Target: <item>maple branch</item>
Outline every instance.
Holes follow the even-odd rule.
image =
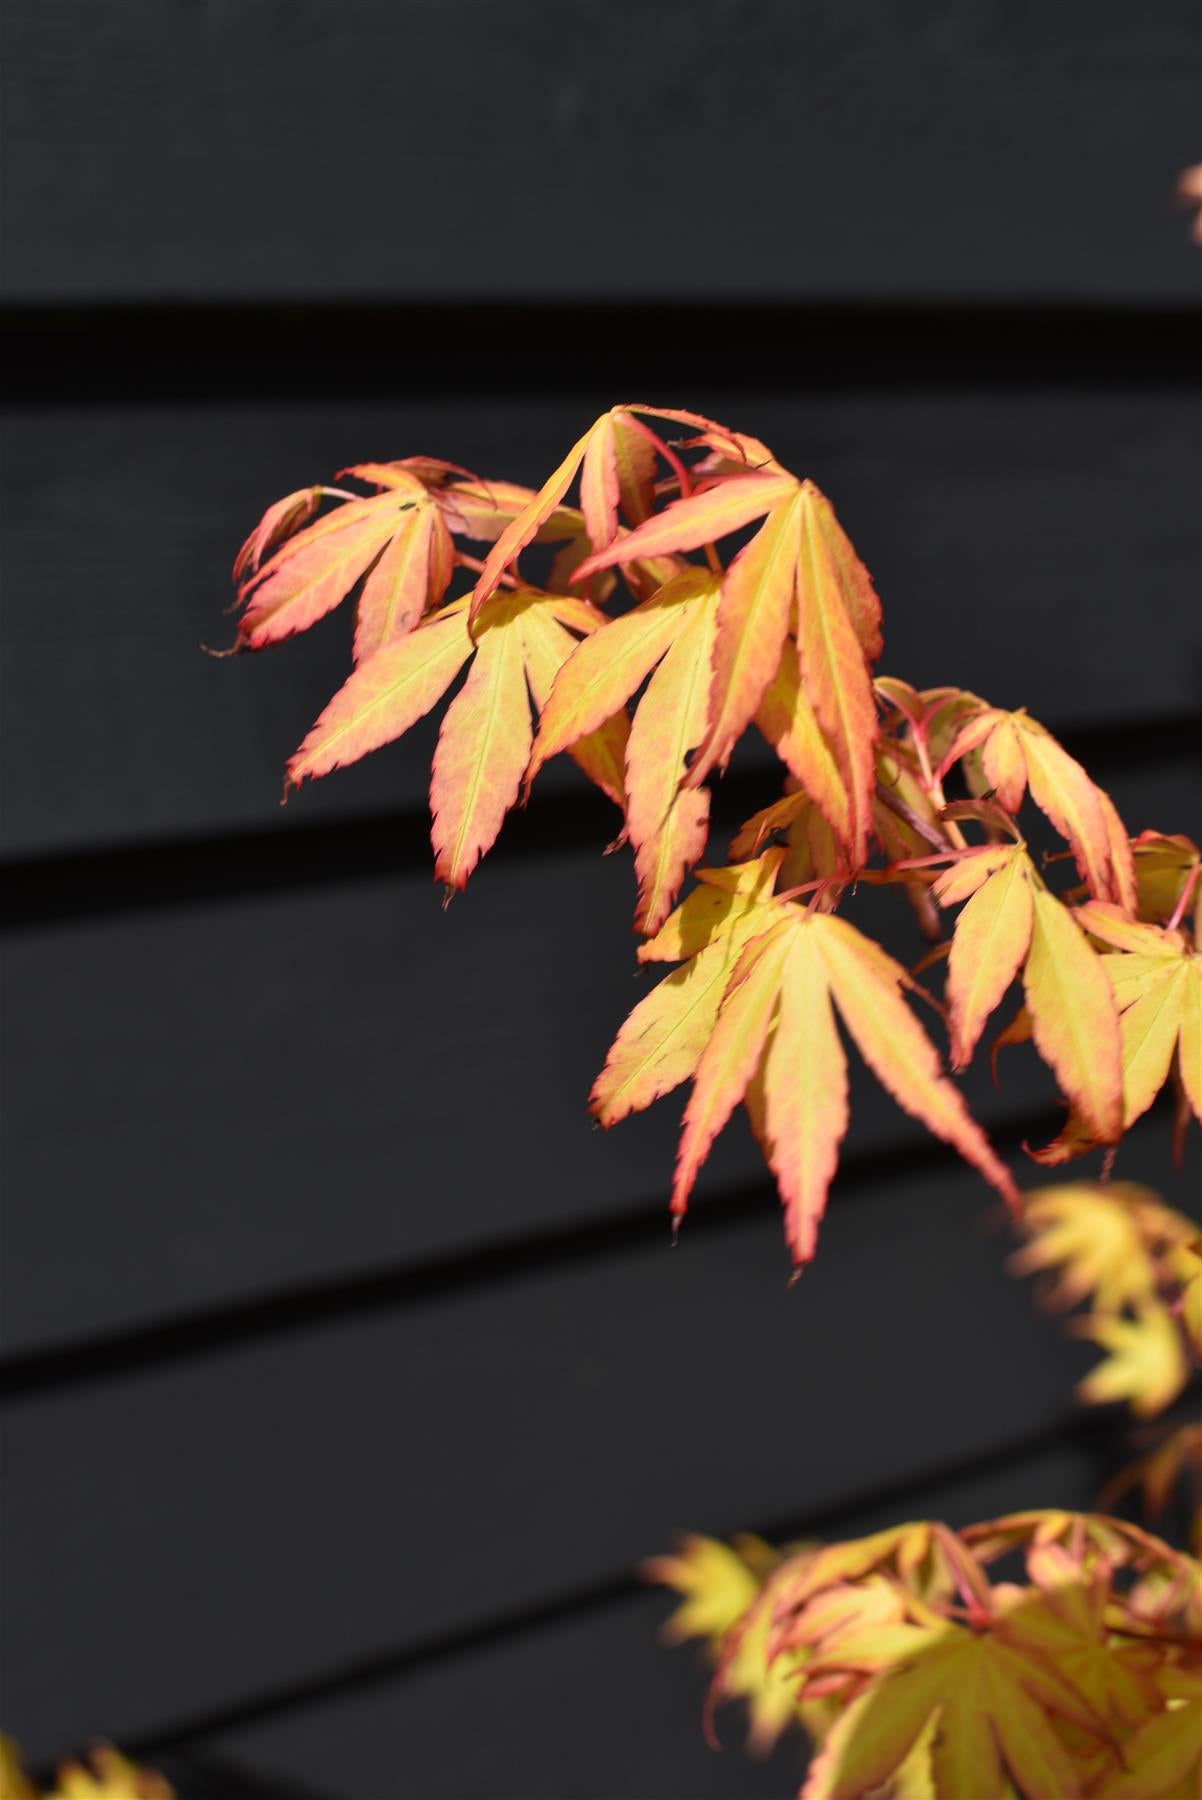
[[[1195,887],[1202,872],[1202,863],[1195,864],[1179,898],[1167,925],[1167,929],[1172,930],[1177,929],[1188,907]]]
[[[882,780],[876,782],[876,794],[879,800],[926,842],[939,850],[946,850],[949,846],[948,838],[940,833],[911,808],[900,796],[895,794]]]
[[[688,467],[663,438],[632,413],[627,415],[630,424],[646,438],[668,463],[678,480],[681,500],[692,496],[693,487]],[[703,547],[707,562],[714,574],[720,577],[724,575],[725,571],[714,543],[706,543]]]
[[[967,848],[967,842],[963,833],[955,822],[946,818],[945,810],[947,806],[941,777],[934,770],[930,762],[926,728],[927,722],[925,718],[920,725],[911,719],[911,737],[919,763],[921,782],[932,804],[944,819],[949,839],[959,849]]]
[[[693,489],[690,475],[687,466],[661,436],[634,414],[626,415],[630,424],[662,455],[672,469],[680,484],[680,498],[687,498],[691,496]]]

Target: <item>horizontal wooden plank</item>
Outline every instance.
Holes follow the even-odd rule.
[[[579,1266],[238,1348],[8,1404],[4,1411],[3,1549],[7,1635],[23,1652],[5,1670],[6,1725],[37,1755],[103,1730],[129,1742],[369,1658],[619,1577],[685,1522],[724,1532],[748,1521],[830,1515],[891,1485],[1053,1430],[1091,1353],[1035,1308],[1029,1285],[1009,1278],[975,1178],[958,1173],[884,1185],[831,1214],[822,1256],[796,1289],[783,1282],[776,1220],[757,1219],[694,1233],[680,1252],[616,1251]]]
[[[288,303],[185,300],[27,306],[0,303],[0,398],[6,404],[173,406],[190,402],[296,400],[301,370],[305,400],[389,399],[411,402],[421,395],[515,396],[514,370],[520,370],[522,395],[556,396],[564,391],[563,345],[571,343],[571,389],[613,394],[766,393],[803,373],[807,390],[943,391],[1016,382],[1029,386],[1146,390],[1196,385],[1197,307],[1187,303],[1098,306],[1085,301],[1034,304],[922,300],[707,301],[692,294],[674,302],[541,299],[386,303],[357,300]],[[396,356],[400,342],[421,343],[421,358]]]
[[[197,646],[229,641],[228,568],[233,548],[263,504],[356,458],[427,451],[520,479],[538,480],[609,395],[582,393],[576,398],[327,402],[310,404],[19,410],[6,441],[2,689],[7,770],[2,832],[9,855],[351,814],[422,802],[435,726],[300,795],[280,812],[281,766],[349,667],[347,620],[340,617],[268,655],[214,663]],[[887,607],[887,668],[922,682],[952,679],[1061,723],[1130,720],[1186,711],[1198,702],[1196,575],[1202,556],[1196,405],[1190,392],[976,390],[962,393],[806,392],[802,379],[785,392],[687,396],[767,438],[789,463],[827,488],[877,579]],[[1133,631],[1132,618],[1154,604],[1156,631]],[[570,777],[555,763],[545,774],[548,788]]]
[[[317,1784],[347,1800],[378,1800],[402,1770],[406,1788],[435,1800],[641,1800],[773,1800],[796,1791],[805,1758],[801,1737],[786,1738],[769,1759],[746,1756],[742,1708],[720,1710],[716,1723],[724,1754],[714,1754],[704,1742],[700,1717],[710,1670],[697,1646],[672,1652],[658,1640],[658,1626],[671,1608],[667,1595],[638,1594],[550,1623],[499,1631],[477,1648],[416,1661],[397,1674],[383,1668],[349,1673],[331,1697],[314,1697],[214,1735],[213,1746],[258,1772]],[[1034,1505],[1090,1509],[1107,1471],[1099,1442],[1073,1439],[968,1478],[938,1484],[830,1522],[830,1533],[880,1529],[905,1517],[938,1517],[959,1524]]]
[[[190,1750],[185,1753],[156,1754],[146,1763],[169,1784],[174,1800],[339,1800],[338,1796],[293,1776],[271,1777],[225,1758],[214,1757],[203,1750]]]
[[[617,1025],[654,976],[637,973],[629,924],[631,877],[626,857],[574,852],[488,864],[444,915],[425,872],[289,895],[157,911],[152,887],[134,915],[13,935],[6,949],[4,1346],[11,1356],[315,1284],[320,1289],[553,1233],[603,1225],[668,1232],[665,1200],[682,1100],[676,1095],[607,1134],[592,1128],[584,1101]],[[1134,823],[1200,830],[1195,770],[1185,767],[1121,775],[1110,784]],[[981,1117],[1000,1126],[1051,1102],[1054,1088],[1030,1051],[1011,1052],[999,1092],[981,1056],[965,1087]],[[865,1073],[857,1078],[848,1148],[853,1158],[927,1140]],[[698,1187],[701,1200],[765,1193],[761,1159],[740,1119],[721,1139]],[[908,909],[896,895],[865,889],[848,906],[849,914],[912,962],[921,948]]]
[[[1185,226],[1170,202],[1177,172],[1196,156],[1193,7],[1173,0],[1144,15],[1111,0],[1083,10],[1064,0],[1031,11],[859,0],[766,5],[756,0],[672,0],[649,11],[632,0],[573,4],[551,16],[536,0],[380,7],[367,0],[320,0],[299,19],[279,6],[128,0],[109,8],[12,0],[6,11],[6,286],[15,298],[193,295],[455,295],[908,294],[1150,296],[1193,293],[1195,278]]]

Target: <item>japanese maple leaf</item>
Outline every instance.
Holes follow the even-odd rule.
[[[1165,1306],[1154,1300],[1142,1302],[1129,1317],[1097,1313],[1073,1324],[1073,1334],[1098,1344],[1108,1354],[1077,1387],[1078,1398],[1085,1404],[1128,1403],[1137,1417],[1150,1418],[1163,1411],[1181,1392],[1190,1374],[1182,1333]]]
[[[1001,1614],[987,1631],[969,1630],[949,1622],[930,1626],[915,1652],[894,1662],[840,1714],[811,1766],[801,1800],[855,1800],[885,1786],[910,1753],[923,1731],[937,1720],[929,1747],[935,1794],[981,1800],[1005,1800],[1011,1781],[1028,1800],[1081,1800],[1084,1791],[1075,1762],[1052,1724],[1055,1717],[1105,1739],[1107,1726],[1087,1700],[1050,1659],[1022,1638],[1014,1615]],[[1020,1610],[1033,1613],[1048,1604],[1040,1596],[1025,1598]]]
[[[1195,1358],[1202,1363],[1202,1237],[1195,1237],[1188,1247],[1185,1254],[1191,1259],[1181,1278],[1180,1315],[1183,1327]]]
[[[776,1609],[779,1617],[786,1620],[786,1642],[788,1637],[787,1620],[804,1608],[815,1594],[829,1587],[855,1581],[877,1570],[912,1584],[918,1571],[945,1571],[949,1565],[958,1566],[963,1560],[958,1541],[946,1526],[933,1521],[908,1521],[859,1538],[827,1544],[781,1571],[776,1583]],[[951,1592],[951,1583],[936,1581],[936,1591],[944,1596]],[[924,1598],[931,1598],[929,1581],[921,1590]],[[967,1572],[971,1586],[975,1573],[968,1567]],[[977,1577],[984,1594],[984,1576]]]
[[[519,484],[468,476],[461,480],[448,482],[437,490],[436,497],[452,533],[482,543],[492,544],[529,504],[533,496],[532,490]],[[541,524],[534,538],[541,544],[563,543],[579,540],[587,547],[583,517],[577,508],[560,506],[555,508]]]
[[[340,472],[378,490],[367,497],[328,487],[305,488],[272,506],[241,548],[233,570],[245,610],[239,624],[238,645],[256,650],[305,630],[340,604],[360,584],[354,642],[354,658],[359,662],[412,629],[424,612],[443,600],[454,566],[453,534],[491,543],[531,501],[531,490],[511,483],[485,481],[454,465],[429,458],[415,457],[387,463],[360,463]],[[556,507],[542,520],[537,535],[541,543],[581,537],[585,522],[575,509]],[[333,511],[307,526],[324,497],[342,502]]]
[[[727,980],[744,945],[774,920],[767,902],[785,853],[779,847],[750,862],[726,869],[698,871],[701,883],[666,921],[657,934],[639,947],[639,961],[683,962],[639,1002],[620,1030],[591,1094],[590,1107],[601,1124],[607,1128],[680,1085],[694,1073],[716,1022]]]
[[[557,510],[579,474],[581,507],[586,535],[595,551],[609,544],[619,532],[619,513],[635,526],[650,518],[655,498],[656,438],[640,422],[635,413],[659,410],[620,404],[606,412],[583,434],[549,478],[499,534],[484,565],[473,596],[472,620],[499,586],[506,571]]]
[[[1113,948],[1101,960],[1119,1009],[1124,1091],[1124,1130],[1149,1108],[1169,1075],[1175,1056],[1182,1089],[1196,1118],[1202,1121],[1202,956],[1183,931],[1130,921],[1115,908],[1094,902],[1080,908],[1076,917],[1092,935]]]
[[[933,894],[944,906],[966,902],[957,922],[947,963],[954,1066],[965,1066],[988,1018],[1021,968],[1030,1028],[1042,1058],[1053,1069],[1090,1143],[1113,1143],[1122,1134],[1124,1113],[1122,1056],[1117,1006],[1100,957],[1095,955],[1076,915],[1045,888],[1022,843],[981,845],[960,856],[935,882]]]
[[[0,1733],[0,1794],[7,1800],[39,1800],[38,1791],[28,1779],[22,1767],[20,1753],[15,1741]]]
[[[324,497],[339,497],[336,491],[316,484],[297,491],[272,504],[242,544],[234,562],[232,574],[236,583],[254,574],[270,551],[301,528],[315,513]]]
[[[557,671],[581,635],[596,631],[603,619],[586,601],[520,588],[497,595],[477,624],[475,640],[469,633],[467,596],[441,608],[409,633],[361,663],[326,708],[286,768],[289,788],[348,764],[400,736],[435,706],[470,660],[467,678],[444,717],[434,758],[430,792],[437,877],[452,889],[461,889],[479,859],[494,843],[504,818],[517,799],[532,743],[531,706],[544,706]],[[622,805],[626,719],[620,714],[572,746],[581,767],[618,805]]]
[[[684,875],[705,850],[709,818],[709,792],[680,790],[688,754],[703,738],[720,581],[710,570],[692,569],[671,581],[650,598],[580,643],[561,667],[542,717],[529,768],[530,780],[548,758],[571,747],[622,708],[648,676],[652,675],[635,714],[626,750],[627,831],[633,845],[640,895],[635,924],[644,932],[656,932],[670,911]]]
[[[1189,1118],[1202,1119],[1202,959],[1183,933],[1130,920],[1118,909],[1096,901],[1077,909],[1076,916],[1092,936],[1117,947],[1097,960],[1109,982],[1118,1018],[1120,1070],[1123,1097],[1122,1130],[1126,1129],[1148,1110],[1176,1065],[1179,1097],[1178,1132],[1183,1136]],[[1051,1166],[1068,1161],[1101,1142],[1090,1116],[1066,1086],[1074,1106],[1058,1139],[1035,1154],[1036,1160]]]
[[[755,855],[772,836],[781,835],[789,850],[779,884],[781,888],[803,887],[820,881],[826,884],[815,903],[821,910],[831,910],[852,874],[841,847],[841,836],[829,806],[813,797],[825,792],[820,764],[824,761],[833,783],[842,784],[815,720],[812,729],[818,740],[809,753],[812,767],[819,769],[818,780],[805,781],[795,774],[793,751],[799,731],[810,737],[803,704],[792,712],[792,726],[778,737],[776,707],[792,681],[781,669],[757,715],[757,722],[790,767],[784,795],[746,820],[730,846],[732,861]],[[877,751],[877,796],[872,803],[873,830],[880,847],[891,860],[922,857],[933,837],[941,837],[941,817],[896,745],[880,744]],[[930,909],[926,885],[907,883],[908,895],[921,897],[924,929],[928,929]],[[928,826],[928,837],[891,807],[892,796],[900,796],[909,819]],[[937,924],[929,935],[940,935]]]
[[[828,1585],[792,1613],[782,1625],[778,1615],[768,1634],[768,1653],[773,1667],[778,1661],[805,1680],[799,1692],[808,1699],[848,1699],[887,1666],[920,1647],[927,1632],[912,1621],[902,1584],[874,1574],[859,1580]],[[780,1601],[773,1584],[766,1597],[779,1616]]]
[[[1131,1521],[1059,1509],[1028,1509],[962,1528],[957,1535],[981,1563],[990,1563],[1013,1551],[1050,1543],[1062,1543],[1073,1548],[1084,1568],[1091,1569],[1100,1563],[1111,1569],[1159,1570],[1170,1573],[1181,1573],[1188,1558]]]
[[[814,888],[814,904],[822,910],[832,910],[851,875],[829,824],[804,790],[794,788],[747,820],[732,840],[729,853],[733,863],[757,856],[771,836],[780,836],[785,853],[778,880],[779,889]]]
[[[238,591],[244,610],[238,624],[238,645],[258,650],[307,629],[339,605],[361,580],[363,584],[356,616],[355,655],[358,661],[412,629],[427,607],[441,600],[452,577],[454,557],[451,535],[441,509],[417,475],[397,465],[382,492],[366,497],[352,497],[302,530],[290,532],[261,567],[260,538],[264,548],[276,541],[277,527],[267,527],[276,509],[271,509],[240,555],[236,570],[254,568]],[[366,465],[369,480],[385,466]]]
[[[91,1747],[84,1760],[65,1763],[59,1767],[54,1788],[45,1795],[45,1800],[173,1800],[174,1791],[165,1780],[155,1772],[139,1767],[110,1745],[102,1743]]]
[[[1136,1728],[1164,1704],[1145,1647],[1115,1643],[1108,1626],[1113,1572],[1101,1563],[1087,1569],[1076,1550],[1060,1543],[1033,1543],[1025,1558],[1028,1578],[1047,1603],[1029,1606],[1021,1586],[1006,1584],[993,1590],[995,1602],[1008,1614],[1007,1629],[1017,1641],[1048,1659],[1104,1720],[1113,1720],[1125,1730]],[[1109,1747],[1102,1743],[1096,1747],[1105,1765]]]
[[[845,864],[857,844],[858,824],[850,790],[830,739],[824,729],[802,680],[800,652],[792,636],[785,638],[776,672],[760,699],[754,721],[765,739],[770,743],[805,797],[815,806],[833,834],[840,858]],[[882,809],[873,801],[871,809],[872,825],[879,828]]]
[[[938,1054],[901,996],[910,979],[893,959],[844,920],[771,898],[771,887],[783,853],[777,849],[743,868],[698,872],[728,904],[701,942],[697,942],[700,911],[687,900],[643,953],[653,958],[675,939],[689,961],[641,1003],[619,1034],[593,1094],[594,1109],[606,1125],[692,1075],[694,1086],[684,1117],[671,1203],[673,1214],[683,1216],[699,1167],[736,1105],[743,1099],[782,1194],[789,1247],[798,1265],[810,1259],[848,1118],[846,1062],[835,1020],[835,1009],[877,1077],[903,1108],[956,1148],[1017,1208],[1014,1183],[939,1067]]]
[[[705,1637],[717,1644],[740,1619],[761,1590],[764,1575],[778,1559],[768,1546],[755,1541],[764,1560],[761,1566],[753,1567],[746,1555],[719,1540],[688,1533],[680,1542],[674,1554],[647,1560],[639,1570],[645,1579],[669,1586],[683,1598],[664,1631],[669,1641],[678,1642],[694,1637]]]
[[[1166,835],[1152,831],[1142,831],[1131,843],[1138,900],[1137,912],[1141,919],[1166,923],[1174,914],[1188,896],[1189,885],[1197,882],[1202,853],[1194,842],[1184,835]],[[1195,934],[1197,938],[1202,919],[1195,919]]]
[[[667,1585],[684,1598],[662,1633],[670,1644],[696,1637],[707,1638],[713,1655],[722,1655],[721,1678],[722,1695],[746,1700],[750,1717],[748,1747],[757,1755],[769,1751],[787,1727],[799,1721],[796,1681],[780,1661],[770,1665],[766,1656],[770,1617],[763,1611],[747,1631],[742,1625],[763,1589],[763,1581],[780,1560],[778,1553],[757,1538],[742,1535],[731,1546],[714,1539],[691,1535],[682,1540],[676,1554],[647,1560],[639,1570],[645,1579]]]
[[[1123,1746],[1125,1768],[1113,1771],[1112,1777],[1094,1790],[1091,1800],[1193,1800],[1202,1783],[1202,1697],[1195,1692],[1172,1709],[1167,1709],[1148,1720]]]
[[[869,665],[881,653],[880,607],[870,579],[820,489],[776,466],[716,477],[587,559],[577,573],[582,577],[637,557],[682,553],[705,546],[764,517],[764,523],[725,571],[719,600],[705,738],[689,770],[687,785],[696,787],[714,767],[725,767],[739,736],[756,715],[778,676],[787,684],[784,709],[776,708],[777,733],[786,734],[800,697],[821,732],[819,738],[804,719],[789,764],[832,821],[855,868],[866,860],[875,772],[874,757],[878,723]],[[839,781],[817,774],[807,749],[833,763]]]
[[[1189,1219],[1163,1205],[1154,1191],[1134,1183],[1078,1181],[1032,1190],[1025,1195],[1021,1229],[1028,1243],[1009,1260],[1014,1274],[1055,1274],[1055,1281],[1044,1297],[1049,1307],[1071,1307],[1087,1299],[1100,1312],[1117,1313],[1150,1300],[1164,1284],[1166,1260],[1176,1261],[1173,1251],[1187,1249],[1197,1230]]]
[[[1080,873],[1095,898],[1114,901],[1133,912],[1136,902],[1135,878],[1127,833],[1109,796],[1094,784],[1082,766],[1063,749],[1047,730],[1024,711],[1006,712],[985,705],[960,728],[941,761],[940,777],[956,762],[974,752],[978,753],[986,785],[1007,813],[1016,815],[1029,788],[1033,801],[1070,845]]]
[[[704,738],[722,578],[708,569],[692,568],[676,576],[645,601],[580,644],[558,674],[534,747],[529,776],[628,700],[651,673],[635,714],[627,749],[627,827],[641,889],[635,924],[643,932],[655,932],[671,909],[685,873],[705,851],[710,809],[709,790],[683,784],[688,755]],[[790,641],[756,719],[791,769],[807,779],[806,790],[779,804],[765,831],[788,827],[816,793],[832,829],[847,828],[846,794],[828,746],[798,685],[796,651]]]

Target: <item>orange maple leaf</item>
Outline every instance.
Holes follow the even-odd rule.
[[[594,551],[610,543],[619,531],[619,509],[630,524],[639,525],[650,516],[654,500],[654,481],[657,447],[667,450],[635,415],[640,412],[656,413],[659,409],[621,404],[608,410],[581,436],[555,471],[500,533],[482,569],[473,596],[471,614],[473,623],[483,605],[501,584],[504,574],[554,515],[578,474],[581,482],[581,507],[586,535]]]
[[[1007,712],[980,704],[980,710],[961,727],[941,761],[941,777],[955,763],[975,753],[980,762],[985,786],[996,794],[1000,806],[1012,816],[1017,814],[1028,789],[1034,802],[1071,846],[1079,870],[1095,898],[1117,901],[1130,912],[1137,903],[1130,843],[1112,801],[1044,727],[1022,710]]]
[[[1038,1051],[1054,1072],[1073,1109],[1072,1137],[1082,1146],[1115,1143],[1124,1128],[1124,1068],[1119,1013],[1102,959],[1094,953],[1082,927],[1084,910],[1073,911],[1047,891],[1021,842],[979,846],[961,855],[935,883],[933,892],[943,906],[965,902],[951,945],[948,975],[954,1066],[966,1065],[988,1017],[1022,968],[1027,1018]]]
[[[495,596],[479,623],[475,640],[468,634],[468,597],[446,605],[405,636],[362,662],[328,705],[286,767],[289,788],[350,763],[402,735],[440,700],[470,658],[468,677],[443,719],[433,764],[431,794],[436,875],[451,889],[461,889],[481,856],[495,842],[505,815],[517,800],[532,741],[531,704],[544,705],[556,673],[577,642],[575,634],[597,631],[603,616],[583,600],[519,588]],[[577,742],[572,753],[583,769],[619,806],[623,804],[623,767],[627,721],[620,713]]]
[[[1118,909],[1095,901],[1078,909],[1077,919],[1091,934],[1113,949],[1101,958],[1119,1012],[1124,1093],[1123,1129],[1127,1129],[1149,1108],[1169,1076],[1176,1051],[1176,1065],[1182,1091],[1196,1119],[1202,1122],[1202,956],[1182,930],[1127,920]]]
[[[726,766],[738,737],[756,715],[784,663],[786,681],[793,669],[785,654],[795,635],[798,678],[792,692],[803,695],[822,731],[842,783],[843,799],[836,799],[830,781],[816,783],[815,796],[843,838],[853,866],[861,866],[867,858],[878,724],[869,666],[881,650],[879,604],[869,578],[818,487],[776,468],[716,477],[583,562],[580,577],[642,556],[677,554],[709,544],[767,515],[763,525],[725,571],[718,608],[706,736],[686,779],[694,787],[716,766]],[[814,781],[814,764],[807,758],[794,768],[803,781]]]
[[[710,570],[694,569],[676,577],[628,613],[580,643],[560,669],[544,710],[529,766],[529,780],[550,757],[571,747],[620,709],[650,673],[651,678],[635,714],[626,756],[627,830],[634,848],[640,895],[635,924],[643,931],[655,932],[670,911],[684,874],[703,854],[709,825],[709,792],[681,791],[687,755],[703,738],[720,580]]]
[[[258,650],[305,630],[336,608],[365,576],[356,629],[355,653],[358,660],[411,628],[429,604],[438,604],[454,571],[451,537],[440,509],[417,476],[401,471],[382,492],[366,497],[351,497],[312,524],[285,537],[267,563],[259,567],[258,541],[274,543],[271,509],[240,555],[244,567],[255,566],[238,591],[244,609],[238,626],[239,646]]]
[[[673,1214],[683,1216],[694,1181],[714,1139],[740,1100],[745,1102],[783,1198],[788,1246],[798,1265],[810,1259],[848,1120],[846,1063],[835,1021],[835,1009],[879,1080],[902,1107],[959,1150],[1017,1209],[1019,1202],[1012,1180],[939,1067],[938,1054],[901,995],[911,981],[899,964],[847,922],[770,895],[783,852],[776,850],[738,869],[699,871],[701,882],[715,885],[725,906],[714,910],[709,932],[699,938],[689,900],[665,925],[661,938],[674,928],[687,963],[642,1002],[620,1033],[594,1092],[594,1109],[606,1124],[691,1075],[695,1083],[684,1117],[671,1203]],[[737,955],[731,933],[743,940]]]
[[[456,560],[453,535],[491,543],[529,503],[532,491],[511,483],[484,481],[453,464],[415,456],[388,463],[359,463],[339,472],[378,490],[368,497],[325,486],[302,489],[271,506],[241,548],[233,569],[244,611],[238,625],[238,647],[261,649],[309,628],[337,606],[362,582],[356,614],[354,656],[358,662],[410,631],[425,612],[443,600]],[[582,537],[585,521],[575,509],[556,507],[542,520],[537,535],[542,543]],[[307,525],[324,498],[341,502],[334,510]]]

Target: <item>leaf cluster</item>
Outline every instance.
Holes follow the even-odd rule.
[[[568,753],[620,809],[634,860],[640,961],[679,962],[622,1025],[593,1093],[593,1111],[606,1126],[691,1081],[671,1198],[679,1220],[711,1143],[735,1108],[744,1105],[781,1191],[790,1253],[798,1266],[810,1258],[849,1119],[845,1038],[904,1110],[952,1145],[1019,1211],[1016,1185],[965,1108],[912,1004],[924,996],[913,976],[847,918],[858,884],[899,884],[931,936],[950,918],[944,1003],[953,1069],[965,1068],[1012,982],[1021,984],[1023,1005],[996,1043],[1033,1042],[1066,1100],[1065,1129],[1034,1156],[1051,1165],[1115,1143],[1171,1083],[1179,1133],[1202,1112],[1202,960],[1198,955],[1199,849],[1183,837],[1129,833],[1109,797],[1038,721],[954,688],[921,689],[875,672],[883,647],[881,607],[872,581],[821,489],[784,468],[762,442],[687,410],[621,404],[596,419],[537,492],[422,456],[342,471],[358,488],[310,486],[273,505],[238,553],[239,647],[257,650],[305,629],[353,595],[355,667],[287,765],[289,789],[390,744],[447,697],[429,784],[436,876],[459,890],[546,763]],[[708,868],[710,785],[750,730],[772,747],[783,784]],[[1081,885],[1066,891],[1027,843],[1031,812],[1060,837]],[[539,553],[547,564],[536,582],[519,565]]]
[[[1021,1228],[1027,1243],[1010,1261],[1014,1272],[1042,1277],[1044,1303],[1054,1310],[1088,1305],[1073,1323],[1076,1334],[1098,1344],[1108,1354],[1078,1389],[1079,1398],[1090,1405],[1125,1401],[1139,1418],[1158,1415],[1178,1397],[1202,1355],[1202,1243],[1195,1223],[1167,1206],[1150,1190],[1132,1182],[1078,1182],[1035,1190],[1025,1196]]]
[[[657,1559],[644,1572],[685,1596],[668,1636],[706,1638],[717,1663],[711,1698],[746,1700],[752,1721],[751,1746],[763,1751],[790,1725],[804,1729],[814,1749],[801,1800],[854,1800],[870,1795],[902,1800],[1167,1800],[1193,1800],[1202,1768],[1202,1567],[1140,1528],[1103,1516],[1046,1511],[1014,1515],[955,1532],[933,1521],[905,1524],[858,1540],[797,1548],[776,1558],[766,1546],[688,1538],[673,1557]]]
[[[25,1774],[17,1748],[10,1739],[0,1736],[0,1800],[173,1800],[173,1790],[161,1776],[138,1766],[109,1744],[96,1744],[82,1760],[66,1762],[59,1767],[53,1788],[42,1793]]]
[[[1202,1361],[1202,1239],[1194,1222],[1164,1204],[1153,1191],[1133,1183],[1077,1181],[1027,1193],[1020,1228],[1026,1242],[1009,1264],[1015,1273],[1038,1277],[1043,1303],[1051,1310],[1077,1309],[1070,1329],[1106,1352],[1102,1360],[1078,1386],[1078,1399],[1090,1405],[1125,1403],[1138,1419],[1151,1419],[1175,1403]],[[1196,1553],[1202,1553],[1202,1426],[1190,1423],[1157,1434],[1151,1449],[1107,1484],[1098,1503],[1108,1508],[1132,1488],[1142,1491],[1145,1518],[1157,1522],[1177,1492],[1184,1494],[1191,1513],[1191,1538]]]

